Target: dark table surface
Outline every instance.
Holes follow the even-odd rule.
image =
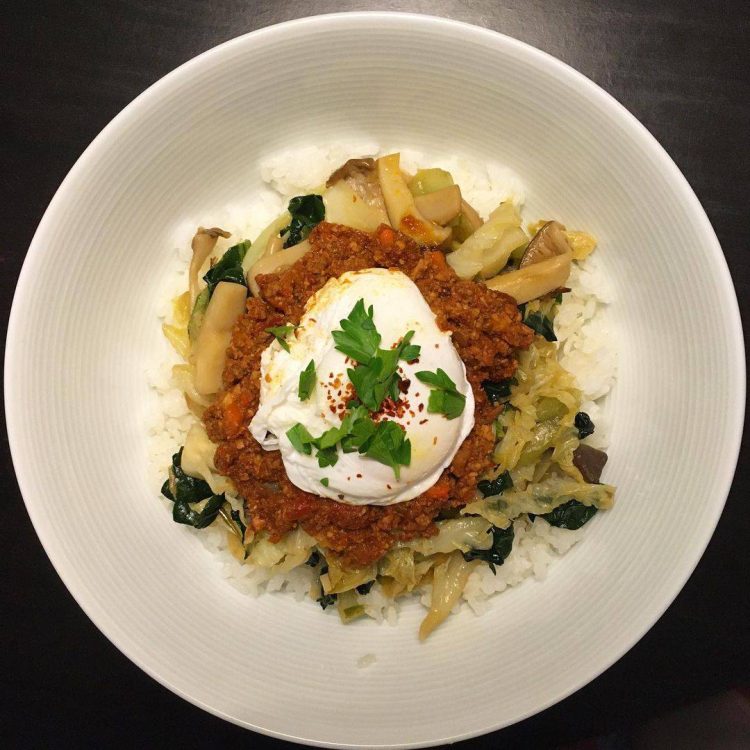
[[[276,2],[140,0],[73,0],[45,3],[11,0],[0,25],[2,91],[0,301],[3,323],[7,319],[16,280],[33,233],[57,187],[89,142],[129,101],[170,70],[208,48],[243,33],[297,16],[345,10],[407,10],[442,15],[495,29],[539,47],[582,71],[629,108],[665,147],[689,180],[714,225],[735,282],[747,331],[750,305],[750,269],[747,226],[750,183],[750,66],[747,2],[709,2],[598,0],[415,0],[411,2]],[[226,742],[251,742],[258,747],[281,747],[285,743],[254,735],[200,711],[153,681],[121,655],[84,615],[59,580],[37,540],[18,491],[3,430],[2,477],[3,494],[0,669],[6,696],[0,705],[0,737],[15,746],[153,746],[200,747]],[[623,732],[673,707],[748,682],[750,667],[750,599],[748,592],[750,516],[745,506],[750,488],[746,439],[732,492],[713,540],[689,583],[653,629],[623,658],[587,687],[545,712],[491,736],[464,743],[463,747],[543,747],[579,741],[589,736]]]

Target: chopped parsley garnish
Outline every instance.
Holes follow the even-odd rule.
[[[392,468],[397,479],[400,478],[400,467],[410,465],[411,457],[411,445],[402,427],[390,420],[374,422],[364,407],[360,406],[347,413],[340,427],[330,429],[317,438],[312,436],[302,423],[295,424],[286,434],[296,451],[311,456],[313,447],[317,449],[316,456],[320,467],[334,466],[339,459],[338,446],[345,452],[357,452]]]
[[[285,433],[296,451],[309,455],[312,453],[312,447],[315,442],[315,438],[311,435],[305,426],[300,423],[297,423]]]
[[[412,362],[418,358],[421,350],[418,345],[410,344],[415,331],[408,331],[394,349],[380,349],[381,336],[376,329],[373,318],[373,307],[365,308],[364,299],[359,299],[347,318],[340,321],[341,329],[332,332],[336,349],[359,364],[346,371],[362,404],[373,412],[378,411],[386,397],[398,400],[400,378],[398,374],[398,361]]]
[[[379,348],[382,338],[375,325],[372,306],[366,307],[363,299],[359,299],[347,317],[340,321],[340,329],[331,332],[337,349],[357,364],[346,371],[356,392],[356,399],[351,401],[340,425],[329,429],[316,438],[299,422],[285,433],[296,451],[311,456],[314,448],[319,467],[335,466],[339,458],[339,448],[345,453],[357,452],[392,468],[398,480],[402,466],[409,466],[411,461],[411,445],[403,428],[396,422],[384,419],[376,422],[372,416],[388,397],[397,402],[401,379],[398,373],[398,361],[412,362],[418,358],[421,350],[419,346],[411,343],[415,331],[407,331],[397,345],[389,349]],[[307,400],[314,389],[316,374],[313,360],[300,375],[298,393],[300,400]],[[455,384],[447,378],[451,390],[442,398],[450,402],[449,413],[456,411],[455,396],[462,400],[456,416],[462,412],[465,398],[455,392]],[[288,335],[292,325],[267,330],[275,335],[283,346],[286,342],[279,337]]]
[[[329,479],[326,477],[320,479],[320,484],[324,486],[324,487],[328,487],[329,485]]]
[[[290,348],[286,340],[287,336],[297,327],[288,323],[287,325],[271,327],[265,329],[265,332],[272,334],[276,339],[280,345],[285,351],[289,352]]]
[[[300,374],[299,378],[298,395],[300,400],[303,401],[307,400],[310,396],[315,386],[316,374],[314,361],[312,359]]]
[[[448,420],[456,418],[462,414],[465,407],[466,397],[457,390],[456,385],[443,369],[438,368],[436,372],[420,371],[416,373],[416,377],[422,382],[428,385],[433,389],[430,394],[427,408],[428,412],[443,414]]]

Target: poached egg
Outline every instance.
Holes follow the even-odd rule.
[[[280,450],[288,479],[301,490],[352,505],[388,505],[410,500],[433,486],[474,426],[474,397],[462,362],[451,340],[451,332],[439,330],[435,315],[412,280],[400,271],[372,267],[330,279],[308,302],[298,327],[286,337],[287,352],[276,339],[262,353],[260,404],[250,426],[251,433],[266,450]],[[297,451],[285,433],[299,422],[315,437],[334,427],[339,427],[353,390],[347,371],[356,364],[336,348],[331,332],[338,329],[360,298],[371,308],[383,350],[397,345],[408,331],[415,331],[411,343],[420,346],[420,357],[412,363],[399,361],[400,397],[382,416],[401,425],[411,443],[411,465],[401,467],[398,479],[391,467],[359,453],[338,451],[338,460],[334,466],[319,467],[317,457]],[[454,419],[427,410],[431,387],[416,378],[416,372],[441,368],[465,398],[464,411]],[[312,360],[315,368],[315,383],[310,397],[301,401],[298,394],[300,374]]]

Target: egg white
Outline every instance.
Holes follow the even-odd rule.
[[[302,490],[349,504],[389,505],[412,499],[430,488],[449,464],[474,425],[474,399],[464,365],[451,341],[451,333],[439,329],[434,314],[413,282],[401,271],[373,268],[332,277],[308,302],[299,326],[287,339],[289,353],[276,340],[262,353],[260,406],[250,425],[251,434],[268,450],[280,450],[289,480]],[[409,410],[399,417],[389,417],[403,426],[411,443],[411,465],[401,468],[398,480],[392,468],[356,452],[346,454],[339,450],[339,459],[335,466],[320,468],[315,456],[300,453],[293,448],[285,432],[300,422],[315,436],[341,423],[341,411],[337,406],[346,397],[347,369],[354,365],[337,349],[331,334],[362,297],[367,307],[372,306],[375,325],[382,338],[380,348],[387,348],[397,343],[410,330],[415,331],[412,343],[421,346],[420,358],[414,363],[399,362],[401,377],[408,382],[408,388],[401,398],[409,404]],[[417,371],[443,369],[466,398],[464,412],[454,420],[426,411],[431,388],[414,377]],[[299,376],[311,360],[315,363],[316,385],[309,399],[301,402],[298,396]],[[320,484],[325,477],[329,486]]]

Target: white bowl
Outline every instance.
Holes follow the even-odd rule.
[[[160,682],[197,705],[238,724],[284,738],[331,746],[418,746],[452,741],[500,728],[551,705],[604,671],[642,636],[675,597],[698,561],[714,529],[731,482],[739,446],[744,400],[743,344],[735,294],[718,242],[694,193],[665,152],[627,111],[587,79],[546,54],[497,33],[437,18],[390,14],[347,14],[301,20],[258,31],[213,49],[171,73],[132,103],[101,133],[71,171],[46,212],[27,256],[13,305],[6,355],[6,418],[18,479],[36,530],[60,576],[90,618],[132,660]],[[397,628],[366,622],[349,627],[288,595],[245,598],[224,582],[197,537],[173,523],[146,484],[146,368],[162,349],[154,312],[170,260],[174,227],[250,196],[260,185],[258,158],[285,145],[326,144],[354,137],[491,158],[515,168],[529,188],[528,215],[554,216],[599,236],[600,257],[615,286],[621,357],[607,480],[619,486],[616,509],[597,518],[584,542],[558,563],[544,583],[529,583],[500,595],[481,619],[465,613],[451,619],[423,645],[416,641],[417,606],[407,607]],[[356,665],[364,653],[378,658],[367,670]]]

